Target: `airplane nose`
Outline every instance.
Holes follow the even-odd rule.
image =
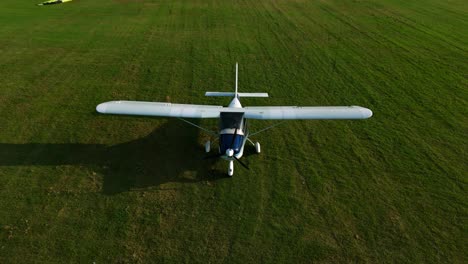
[[[232,149],[228,149],[226,150],[226,154],[228,157],[232,157],[234,154],[234,150]]]

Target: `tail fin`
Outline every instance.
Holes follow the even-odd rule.
[[[235,85],[235,97],[238,98],[238,64],[236,61],[236,70]]]
[[[268,97],[268,93],[239,93],[238,90],[238,64],[236,61],[236,67],[235,86],[235,92],[206,92],[205,95],[206,96],[234,97],[236,98],[245,97]]]

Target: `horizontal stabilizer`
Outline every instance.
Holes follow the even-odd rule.
[[[234,97],[236,93],[232,92],[207,92],[206,91],[205,96],[209,96],[226,97]],[[268,93],[237,93],[238,97],[268,97]]]

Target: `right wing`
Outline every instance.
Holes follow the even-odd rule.
[[[280,120],[303,119],[365,119],[372,116],[372,111],[366,108],[358,106],[324,106],[310,107],[288,106],[266,106],[264,107],[245,107],[245,117],[251,119],[273,119]]]
[[[218,118],[223,108],[222,106],[206,105],[177,104],[154,102],[130,101],[111,101],[109,102],[101,103],[96,108],[97,112],[105,114],[137,115],[146,116],[161,116],[168,117],[191,118]]]

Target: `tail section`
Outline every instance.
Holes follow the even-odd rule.
[[[237,93],[237,94],[233,92],[207,92],[206,91],[205,96],[209,96],[226,97],[234,97],[236,96],[240,98],[241,97],[268,97],[268,93]]]
[[[235,86],[235,97],[238,98],[238,64],[236,61],[236,71]]]
[[[239,93],[238,90],[238,63],[236,63],[236,67],[235,86],[235,92],[207,92],[206,91],[205,96],[209,96],[228,97],[233,97],[237,98],[244,97],[268,97],[268,93]]]

